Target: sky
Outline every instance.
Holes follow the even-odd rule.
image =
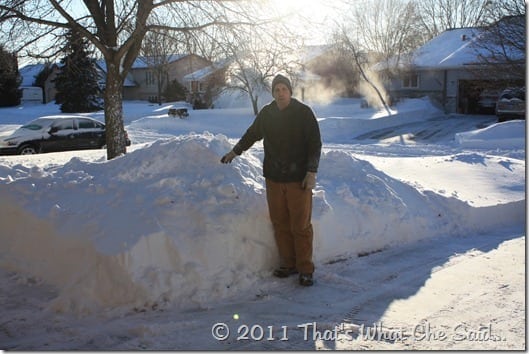
[[[270,275],[278,260],[268,216],[261,165],[264,151],[260,142],[229,165],[220,164],[220,159],[237,141],[255,117],[247,101],[225,96],[210,110],[191,110],[186,120],[167,116],[168,109],[181,103],[155,105],[138,101],[124,103],[124,123],[132,142],[126,155],[107,162],[105,150],[97,150],[0,157],[0,243],[1,325],[0,350],[187,350],[438,349],[525,349],[525,121],[496,122],[495,116],[445,115],[426,98],[403,100],[393,107],[391,114],[371,108],[361,108],[359,99],[336,99],[328,104],[311,104],[318,119],[324,144],[313,201],[315,285],[309,288],[299,287],[296,278],[276,279]],[[60,115],[57,104],[0,108],[0,138],[32,119],[45,115]],[[366,337],[367,329],[372,326],[385,335],[373,340]],[[433,328],[436,338],[423,338],[426,328]],[[103,111],[88,115],[102,120]]]
[[[340,19],[341,8],[346,6],[340,1],[325,1],[311,0],[307,1],[299,0],[290,1],[274,0],[270,0],[271,6],[278,15],[282,16],[286,15],[285,23],[289,25],[292,30],[297,32],[304,40],[309,45],[319,45],[328,43],[331,35],[336,26],[336,22]]]

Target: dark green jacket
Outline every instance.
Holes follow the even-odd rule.
[[[307,171],[317,172],[319,163],[322,145],[318,123],[315,116],[310,107],[293,98],[290,103],[284,110],[280,111],[274,101],[263,107],[252,124],[233,149],[235,153],[239,155],[250,148],[257,141],[263,139],[264,151],[263,173],[265,177],[277,182],[293,182],[302,181]]]

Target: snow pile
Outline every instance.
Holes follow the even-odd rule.
[[[233,146],[224,135],[204,133],[186,135],[158,141],[114,160],[87,162],[75,157],[67,164],[43,168],[18,165],[9,168],[0,166],[0,221],[2,225],[0,267],[31,274],[57,287],[60,295],[49,305],[52,310],[85,313],[107,309],[156,307],[166,304],[181,308],[206,308],[217,302],[258,288],[259,280],[269,276],[277,260],[261,173],[261,151],[253,148],[229,165],[220,165],[219,158]],[[456,235],[493,229],[508,224],[521,224],[525,221],[524,200],[486,208],[474,208],[459,200],[428,192],[422,192],[379,171],[368,162],[357,159],[347,152],[331,150],[323,154],[314,200],[315,260],[317,265],[340,257],[375,251],[393,244],[443,235]]]
[[[7,201],[1,219],[5,231],[2,235],[2,265],[34,274],[59,287],[62,293],[52,307],[58,310],[81,312],[94,310],[99,307],[113,307],[123,305],[143,306],[168,301],[176,304],[202,303],[223,297],[250,285],[244,278],[263,269],[264,264],[271,264],[275,251],[270,234],[258,160],[249,158],[240,161],[235,169],[227,169],[219,163],[219,154],[230,146],[225,137],[190,135],[167,141],[155,142],[149,147],[105,163],[88,163],[75,159],[61,167],[48,170],[16,168],[16,176],[7,175],[0,178],[8,183],[0,185],[1,201]],[[238,284],[230,290],[231,283]]]
[[[517,148],[523,148],[525,145],[525,121],[519,120],[513,120],[505,122],[493,124],[485,128],[467,132],[457,133],[455,135],[455,139],[458,144],[463,147],[486,148],[500,148],[504,149]]]
[[[478,233],[513,223],[520,223],[525,217],[523,209],[524,201],[496,205],[489,207],[476,208],[458,199],[437,194],[431,191],[420,191],[410,185],[393,178],[378,170],[370,162],[359,160],[344,151],[331,151],[323,155],[318,187],[315,200],[323,199],[325,203],[316,203],[314,207],[315,221],[319,231],[319,244],[318,255],[325,260],[334,259],[337,255],[346,256],[372,252],[395,244],[444,235],[464,235],[470,233]],[[455,159],[466,159],[461,154]]]

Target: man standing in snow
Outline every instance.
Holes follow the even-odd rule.
[[[315,186],[322,145],[318,123],[311,108],[292,97],[292,88],[289,79],[279,74],[272,80],[272,95],[275,100],[263,107],[252,124],[236,145],[221,159],[221,163],[230,163],[234,158],[250,148],[257,141],[263,139],[264,151],[263,174],[266,180],[267,199],[270,217],[274,228],[274,235],[280,258],[280,267],[273,272],[274,276],[282,278],[299,273],[300,285],[309,286],[313,285],[314,264],[312,260],[313,246],[313,229],[311,221],[312,205],[312,190]]]

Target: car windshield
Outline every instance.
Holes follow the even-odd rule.
[[[44,127],[49,125],[52,120],[53,119],[37,119],[33,121],[32,121],[27,124],[22,126],[21,128],[23,129],[34,130],[40,130]]]

